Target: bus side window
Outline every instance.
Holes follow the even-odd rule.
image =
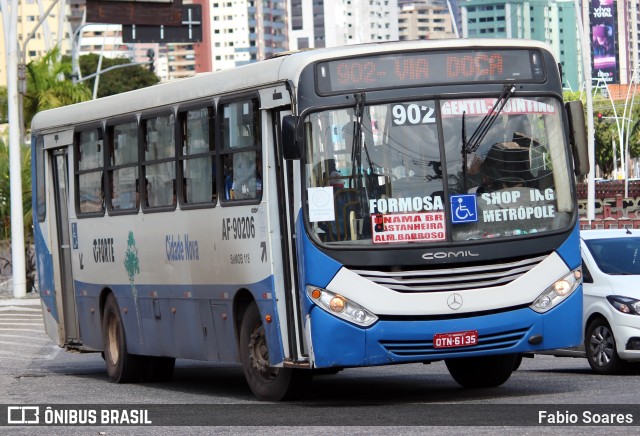
[[[109,154],[108,158],[109,164],[109,169],[108,174],[110,194],[109,202],[109,209],[113,211],[137,210],[139,205],[139,199],[137,193],[138,167],[138,125],[137,121],[121,124],[109,127]]]
[[[222,133],[222,160],[224,172],[223,181],[224,199],[228,201],[241,200],[258,200],[262,198],[263,175],[260,127],[260,114],[258,101],[255,97],[226,104],[221,106],[222,119],[220,121],[220,129]]]
[[[147,188],[145,193],[145,208],[171,207],[176,205],[176,187],[175,136],[174,132],[175,124],[174,114],[169,115],[163,115],[144,120],[143,125],[144,154],[143,171],[145,181]]]
[[[216,185],[216,172],[214,156],[215,148],[211,125],[214,120],[213,109],[211,106],[180,113],[182,130],[181,164],[182,174],[182,192],[181,202],[185,204],[199,204],[215,202],[217,198]]]
[[[103,138],[102,131],[98,128],[80,132],[75,135],[77,161],[76,173],[78,202],[79,214],[92,214],[104,212],[104,194],[103,187],[104,159]]]

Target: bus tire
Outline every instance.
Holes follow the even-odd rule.
[[[507,355],[498,355],[452,359],[445,360],[446,366],[454,380],[464,388],[488,388],[500,386],[508,380],[516,366],[518,354],[509,354]]]
[[[311,370],[285,368],[281,367],[277,368],[268,366],[269,362],[269,357],[264,327],[256,303],[252,302],[248,307],[242,320],[240,331],[240,355],[246,380],[252,392],[259,400],[274,401],[289,400],[299,397],[310,384],[311,376]]]
[[[145,368],[143,356],[133,355],[127,352],[126,337],[119,307],[113,294],[109,294],[106,300],[103,313],[102,328],[104,351],[104,358],[106,365],[108,374],[111,380],[117,383],[125,383],[138,381],[141,377]]]

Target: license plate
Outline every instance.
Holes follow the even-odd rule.
[[[457,332],[434,334],[433,343],[434,348],[449,348],[471,346],[477,345],[478,341],[478,332],[474,330],[472,331]]]

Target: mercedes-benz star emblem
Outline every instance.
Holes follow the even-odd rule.
[[[462,296],[456,293],[455,293],[453,294],[452,294],[448,297],[447,302],[448,306],[453,310],[457,310],[458,309],[462,306],[463,302]]]

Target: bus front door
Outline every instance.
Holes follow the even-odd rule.
[[[68,202],[69,195],[68,172],[68,155],[66,149],[53,150],[53,171],[57,238],[58,242],[58,250],[60,286],[56,293],[61,300],[57,302],[58,307],[62,306],[61,314],[63,319],[60,327],[65,328],[60,337],[65,339],[65,344],[78,344],[80,341],[72,269],[71,246],[69,227]]]

